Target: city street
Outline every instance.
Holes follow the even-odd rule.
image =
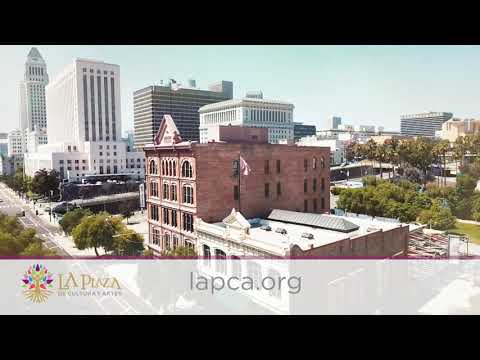
[[[20,223],[26,227],[32,227],[36,229],[38,236],[44,243],[45,247],[56,252],[58,256],[66,257],[70,257],[70,254],[54,240],[55,236],[61,235],[57,228],[42,221],[28,205],[26,205],[24,201],[18,198],[13,191],[8,188],[5,184],[0,184],[0,198],[3,202],[0,202],[0,211],[14,217],[19,212],[25,211],[25,217],[18,217]]]

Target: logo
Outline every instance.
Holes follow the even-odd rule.
[[[40,264],[35,264],[32,266],[30,266],[23,276],[22,281],[23,282],[22,286],[25,290],[23,292],[25,297],[31,301],[37,303],[45,302],[52,293],[54,291],[48,290],[53,288],[52,284],[53,280],[52,273],[48,272],[48,269],[44,266]]]

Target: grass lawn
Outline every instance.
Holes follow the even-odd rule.
[[[456,222],[455,228],[449,229],[449,231],[465,234],[465,235],[469,236],[471,242],[475,243],[480,245],[480,225],[471,224],[463,223]]]

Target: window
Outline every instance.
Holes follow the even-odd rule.
[[[183,213],[183,219],[182,217],[183,223],[183,230],[186,231],[193,232],[193,214]]]
[[[233,192],[234,200],[239,200],[239,189],[238,185],[234,185]]]
[[[325,161],[323,155],[321,158],[321,167],[322,169],[325,168]]]
[[[264,191],[265,195],[265,198],[269,198],[269,183],[265,183]]]
[[[265,169],[264,167],[265,171],[265,174],[269,174],[269,160],[265,160]]]
[[[151,214],[150,215],[152,220],[157,221],[159,221],[159,215],[158,206],[154,205],[152,205],[150,206],[150,210]]]
[[[206,245],[203,245],[202,249],[204,260],[204,264],[209,264],[209,261],[211,257],[210,247]]]
[[[308,160],[306,159],[304,159],[304,171],[307,172],[308,168]]]
[[[232,175],[234,176],[238,176],[239,174],[239,160],[234,160],[232,163]]]
[[[226,268],[227,262],[225,261],[226,259],[226,253],[223,251],[219,249],[217,249],[215,250],[216,264],[216,271],[219,273],[226,274]]]
[[[317,204],[317,199],[313,199],[313,211],[316,212],[317,212],[318,209]]]
[[[184,185],[182,189],[183,195],[183,203],[189,204],[193,204],[193,187],[189,185]]]
[[[156,182],[151,182],[150,185],[150,195],[153,197],[158,197],[158,183]]]
[[[308,183],[307,179],[304,179],[304,193],[307,193],[308,189]]]
[[[149,172],[150,174],[154,174],[154,175],[158,173],[157,165],[156,164],[155,160],[151,160],[149,166]],[[163,163],[162,164],[163,166]]]
[[[163,199],[168,200],[169,200],[170,196],[169,195],[169,187],[168,183],[164,183],[163,186]]]
[[[164,240],[165,244],[164,247],[166,250],[170,250],[171,248],[170,240],[170,236],[169,234],[165,234],[164,236]]]
[[[313,180],[313,192],[316,192],[317,188],[317,180],[315,177]]]
[[[172,247],[174,251],[177,248],[178,244],[178,239],[176,235],[172,235]]]
[[[178,226],[177,217],[177,212],[176,210],[172,210],[171,213],[171,224],[173,227],[177,227]]]
[[[325,201],[323,197],[321,199],[321,209],[324,210],[325,208]]]
[[[321,191],[323,192],[325,189],[325,179],[323,178],[321,178]]]
[[[304,200],[304,212],[308,212],[308,200]]]
[[[281,169],[281,165],[280,160],[276,160],[276,169],[277,173],[280,173]]]
[[[280,299],[281,297],[281,288],[280,286],[276,286],[275,280],[269,280],[273,283],[268,284],[269,294],[272,298],[273,297]],[[268,274],[268,278],[273,279],[279,279],[281,278],[280,273],[276,271],[271,269]]]
[[[189,161],[184,161],[182,165],[182,177],[192,178],[193,176],[192,166],[191,165]]]
[[[169,221],[169,210],[166,208],[162,208],[163,216],[163,224],[169,225],[170,224]]]
[[[239,257],[235,256],[233,256],[231,257],[232,261],[232,275],[237,277],[240,278],[242,273],[241,265],[241,261]]]
[[[153,229],[152,236],[152,244],[159,246],[160,244],[160,238],[161,238],[160,234],[160,230],[158,229]]]
[[[176,184],[172,184],[171,187],[171,200],[173,201],[177,201],[177,188]]]
[[[255,289],[260,289],[261,281],[261,269],[260,265],[251,261],[250,260],[247,264],[247,269],[248,275],[253,281],[253,285]]]
[[[318,168],[317,167],[317,161],[316,157],[314,157],[312,163],[313,170],[314,169]]]
[[[281,184],[279,181],[277,184],[277,197],[281,196]]]

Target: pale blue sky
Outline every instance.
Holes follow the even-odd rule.
[[[331,115],[341,115],[344,123],[381,125],[390,130],[399,130],[400,115],[426,111],[448,111],[459,117],[471,117],[480,118],[480,105],[478,99],[480,92],[480,46],[202,46],[67,46],[61,45],[53,46],[31,45],[37,47],[47,63],[48,73],[52,81],[63,67],[77,57],[91,58],[121,65],[122,127],[123,131],[133,128],[133,91],[172,78],[184,83],[189,78],[197,79],[197,87],[206,88],[212,82],[220,80],[234,81],[234,98],[243,97],[247,90],[263,90],[264,98],[288,101],[295,105],[294,120],[316,125],[320,128],[327,127],[327,118]],[[24,63],[31,46],[0,46],[0,132],[6,132],[18,126],[18,82],[22,79]]]

